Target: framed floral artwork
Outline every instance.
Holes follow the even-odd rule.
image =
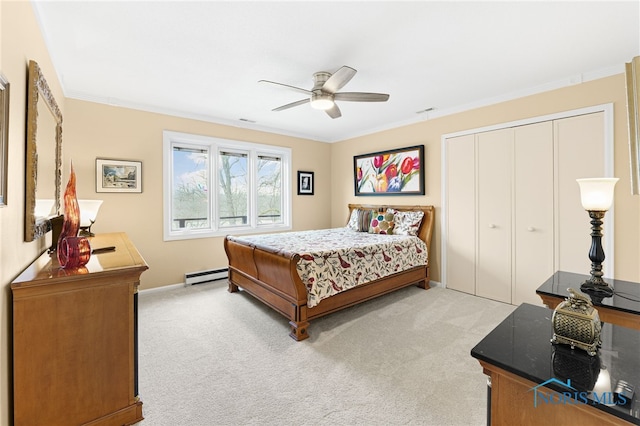
[[[424,145],[410,147],[354,156],[354,181],[355,195],[424,195]]]

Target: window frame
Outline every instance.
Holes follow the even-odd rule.
[[[233,234],[245,234],[282,231],[292,229],[291,158],[291,148],[186,133],[164,130],[163,135],[163,237],[164,241],[217,237]],[[209,196],[208,207],[211,220],[209,228],[203,229],[184,228],[179,230],[172,230],[173,180],[173,167],[172,154],[174,146],[197,147],[208,150],[209,156],[208,175],[209,183]],[[239,226],[219,227],[219,217],[218,176],[220,152],[242,152],[248,154],[247,178],[248,186],[247,224]],[[257,209],[257,161],[260,156],[277,157],[281,159],[281,211],[282,219],[281,223],[258,224]]]

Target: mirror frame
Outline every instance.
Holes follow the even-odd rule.
[[[631,191],[632,195],[640,195],[640,56],[635,56],[631,62],[625,64],[625,72],[627,96],[628,127],[631,182]]]
[[[10,91],[10,84],[3,74],[0,73],[0,207],[6,206],[8,202],[7,188],[8,172],[8,136],[9,114],[9,109],[10,105],[9,101]]]
[[[30,60],[28,70],[27,128],[26,152],[25,213],[25,241],[29,242],[41,238],[52,229],[51,218],[36,218],[35,213],[37,180],[38,150],[37,130],[38,126],[38,102],[43,100],[56,121],[55,138],[55,193],[55,213],[52,217],[60,216],[60,201],[62,173],[62,115],[50,89],[38,65],[35,61]],[[40,141],[40,143],[51,143],[48,141]]]

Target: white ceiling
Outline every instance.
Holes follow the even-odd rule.
[[[504,1],[500,2],[420,1],[174,1],[37,1],[33,3],[66,97],[82,99],[324,141],[333,142],[423,120],[482,105],[623,72],[625,63],[640,54],[640,1]],[[271,109],[302,99],[305,95],[289,89],[257,83],[261,78],[308,89],[313,86],[311,75],[317,71],[334,72],[345,64],[359,71],[341,91],[381,92],[391,94],[387,103],[339,102],[343,117],[334,120],[307,104],[277,113]],[[432,113],[416,113],[433,107]]]

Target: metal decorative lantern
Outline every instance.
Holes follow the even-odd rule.
[[[570,345],[572,349],[578,348],[584,350],[591,356],[597,355],[597,347],[601,345],[601,324],[597,310],[593,306],[591,301],[588,297],[577,292],[577,291],[569,287],[568,291],[570,296],[557,306],[554,311],[552,317],[552,321],[554,333],[551,342],[555,344],[565,344]]]

